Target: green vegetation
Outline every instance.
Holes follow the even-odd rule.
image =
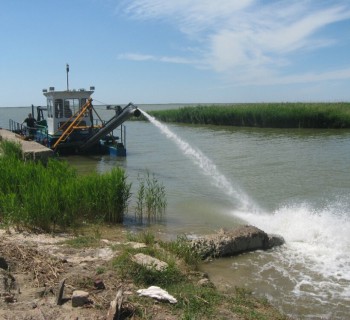
[[[102,174],[93,173],[86,176],[80,176],[65,162],[50,158],[46,165],[40,162],[22,161],[20,146],[7,141],[0,141],[0,222],[20,228],[36,229],[44,231],[54,231],[56,226],[64,229],[69,226],[79,225],[84,222],[91,222],[102,221],[114,223],[122,222],[128,205],[131,185],[127,183],[125,172],[119,168],[115,168],[110,172]]]
[[[163,288],[167,288],[171,285],[176,284],[182,281],[184,276],[177,266],[174,258],[152,247],[148,247],[143,249],[134,249],[127,247],[121,255],[114,259],[113,264],[114,267],[118,272],[122,278],[132,279],[135,284],[146,286],[157,285]],[[133,255],[140,252],[152,256],[168,263],[168,266],[165,271],[161,271],[138,264],[131,259]]]
[[[47,163],[28,161],[22,161],[22,154],[20,145],[5,140],[0,142],[0,177],[1,181],[0,190],[0,222],[20,228],[36,229],[44,231],[54,231],[57,226],[63,229],[80,225],[84,222],[92,222],[100,226],[102,222],[113,223],[122,223],[131,197],[131,184],[127,182],[127,178],[123,169],[115,168],[109,172],[103,174],[93,173],[81,176],[65,162],[50,158]],[[146,175],[138,177],[139,187],[135,212],[135,219],[142,224],[145,220],[149,223],[162,220],[167,204],[164,186],[152,175],[147,171]]]
[[[113,260],[112,266],[124,281],[133,281],[139,287],[147,287],[153,285],[159,286],[167,291],[178,299],[178,303],[173,306],[169,304],[165,305],[170,313],[184,315],[178,319],[207,319],[212,318],[215,302],[214,297],[218,295],[215,289],[198,287],[189,280],[185,271],[181,269],[175,257],[168,252],[156,248],[152,246],[141,249],[133,249],[125,247],[123,253]],[[159,271],[155,269],[140,265],[133,261],[132,256],[139,252],[152,256],[168,263],[168,267],[163,271]],[[129,299],[135,305],[147,305],[151,308],[152,301],[148,298],[134,296]],[[143,312],[144,308],[139,308],[136,312],[140,319],[148,319]],[[208,305],[201,296],[205,296],[210,303]]]
[[[112,260],[111,267],[125,283],[133,282],[138,289],[154,285],[166,290],[178,300],[175,305],[167,304],[158,307],[157,312],[161,310],[162,314],[173,314],[179,319],[236,319],[238,314],[241,319],[270,320],[284,320],[288,319],[268,303],[266,299],[254,297],[250,291],[234,287],[231,292],[219,292],[210,281],[201,286],[198,281],[204,277],[202,273],[194,270],[195,264],[187,264],[186,260],[194,262],[198,257],[184,237],[179,237],[176,241],[170,242],[156,241],[145,248],[134,249],[123,244],[119,248],[120,255]],[[152,299],[130,295],[128,299],[135,307],[136,319],[152,319],[151,309],[155,303]],[[167,263],[168,267],[162,271],[138,264],[133,260],[133,256],[138,253],[144,253]],[[152,238],[149,234],[144,232],[140,234],[127,234],[135,241]],[[192,253],[193,257],[189,258]]]
[[[259,298],[253,295],[251,291],[236,287],[224,292],[217,289],[204,273],[197,270],[199,266],[193,261],[200,261],[198,256],[191,246],[187,238],[180,235],[176,240],[167,242],[156,239],[155,234],[148,230],[136,233],[128,232],[120,232],[118,225],[101,230],[108,232],[97,233],[92,228],[83,229],[85,235],[66,240],[62,243],[77,249],[87,248],[95,248],[98,244],[107,245],[99,240],[110,237],[110,248],[119,253],[112,260],[106,261],[96,267],[93,274],[84,273],[75,275],[70,281],[74,286],[86,289],[92,288],[97,275],[108,285],[113,288],[117,285],[129,291],[124,311],[129,312],[133,319],[143,319],[166,318],[187,319],[234,319],[238,318],[244,320],[285,320],[289,319],[271,305],[266,298]],[[153,285],[161,287],[177,299],[177,304],[161,303],[148,297],[141,297],[135,292],[139,289],[146,288]],[[142,253],[156,258],[167,263],[168,267],[160,271],[155,268],[138,264],[134,261],[133,256],[138,253]],[[131,248],[129,241],[144,242],[148,247]]]
[[[5,140],[2,139],[2,137],[0,137],[0,156],[3,157],[14,157],[20,159],[22,156],[22,152],[20,144]]]
[[[140,233],[134,233],[128,232],[127,235],[127,240],[135,242],[145,243],[147,245],[154,245],[155,243],[155,235],[151,232],[146,230]]]
[[[100,244],[100,238],[97,238],[94,236],[80,235],[82,236],[78,236],[71,239],[65,240],[64,243],[65,244],[71,247],[76,248],[96,247],[98,247]]]
[[[196,124],[204,124],[234,126],[260,127],[291,128],[350,128],[350,103],[260,103],[256,104],[236,104],[225,106],[220,106],[216,105],[208,106],[186,107],[178,109],[170,110],[150,111],[149,114],[164,122],[174,122]]]
[[[201,260],[201,258],[200,254],[196,251],[188,244],[188,240],[186,236],[178,236],[176,240],[171,242],[164,242],[162,241],[159,243],[161,247],[174,254],[179,258],[183,259],[185,263],[192,267],[193,269],[197,269]]]
[[[40,162],[22,161],[20,146],[6,141],[0,141],[0,223],[11,225],[21,228],[36,229],[46,231],[54,231],[56,226],[63,229],[72,226],[81,226],[83,222],[93,222],[92,227],[84,225],[79,231],[86,229],[84,234],[63,243],[79,250],[86,247],[99,247],[106,235],[103,231],[118,238],[118,243],[111,244],[111,248],[118,251],[118,256],[96,267],[93,276],[86,274],[77,274],[71,279],[73,286],[92,289],[96,275],[106,275],[106,279],[112,278],[113,287],[117,283],[135,292],[128,297],[127,305],[130,306],[135,319],[151,319],[155,314],[167,316],[171,314],[180,319],[236,319],[238,314],[240,319],[271,320],[286,320],[287,318],[269,304],[266,299],[258,299],[246,290],[237,288],[233,291],[224,293],[217,290],[209,280],[202,283],[198,280],[206,280],[203,273],[197,271],[200,266],[200,257],[191,247],[186,237],[182,236],[171,242],[157,241],[154,234],[148,231],[137,234],[123,234],[116,226],[110,227],[102,222],[121,222],[128,205],[130,194],[130,184],[127,183],[124,171],[119,168],[102,175],[92,174],[80,177],[66,162],[50,159],[45,165]],[[148,221],[158,218],[164,211],[166,205],[164,187],[153,177],[148,174],[140,179],[140,186],[138,207],[141,211],[141,221],[144,211]],[[159,303],[147,297],[140,297],[135,293],[137,289],[155,284],[166,290],[178,300],[177,304]],[[135,253],[143,253],[159,259],[167,263],[168,267],[162,271],[137,264],[132,258]],[[135,249],[125,244],[125,240],[144,242],[148,247]]]
[[[145,217],[149,224],[153,221],[160,221],[162,218],[166,208],[167,204],[165,194],[165,189],[163,185],[156,179],[154,175],[150,176],[150,174],[147,170],[147,173],[143,176],[138,175],[139,187],[137,194],[137,205],[135,211],[135,218],[142,224]]]

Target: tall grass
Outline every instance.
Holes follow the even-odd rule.
[[[21,146],[19,143],[15,143],[4,139],[0,136],[0,156],[6,157],[10,157],[21,158],[22,156],[22,151]]]
[[[80,224],[84,221],[98,221],[102,220],[113,223],[122,223],[128,206],[131,184],[127,183],[125,172],[117,167],[110,172],[99,175],[95,173],[85,176],[79,176],[76,171],[65,162],[50,158],[45,166],[40,162],[22,162],[19,156],[20,147],[15,145],[9,146],[8,142],[0,141],[0,148],[1,152],[0,163],[0,221],[20,228],[39,229],[45,231],[52,231],[57,226],[63,228]]]
[[[175,122],[197,124],[206,124],[232,126],[264,127],[287,128],[350,128],[350,103],[258,103],[256,104],[237,104],[225,106],[220,106],[216,105],[208,106],[186,107],[178,109],[170,110],[150,111],[149,113],[158,119],[165,122]]]
[[[131,278],[136,284],[149,286],[152,285],[157,285],[163,287],[178,283],[184,280],[184,276],[177,266],[174,258],[168,255],[163,255],[158,251],[157,251],[152,248],[141,250],[127,249],[121,254],[117,258],[113,259],[112,263],[114,267],[120,274],[122,278]],[[156,256],[156,258],[166,262],[168,265],[164,271],[160,271],[155,268],[147,268],[147,266],[137,264],[132,260],[132,256],[138,252],[140,252],[152,256]]]
[[[193,269],[197,269],[201,260],[201,257],[198,251],[194,250],[190,243],[190,242],[187,237],[183,235],[184,236],[178,236],[176,240],[170,242],[160,241],[159,244],[161,247],[174,254],[185,261],[187,265],[191,266]]]
[[[149,224],[153,221],[160,221],[164,214],[167,204],[166,197],[165,188],[161,182],[157,180],[154,175],[150,175],[148,170],[145,175],[141,176],[142,175],[138,175],[139,187],[137,194],[137,202],[135,210],[135,217],[141,224],[145,219]]]
[[[94,217],[107,222],[118,223],[122,223],[123,219],[128,207],[128,202],[131,196],[130,191],[131,184],[127,182],[126,176],[123,170],[119,168],[115,168],[111,170],[113,171],[102,174],[92,173],[86,176],[79,177],[75,183],[74,189],[69,192],[77,194],[72,199],[73,201],[78,200],[78,203],[72,203],[72,208],[79,206],[83,211],[86,218],[90,219]]]

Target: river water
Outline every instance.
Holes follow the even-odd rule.
[[[99,157],[68,157],[69,161],[82,173],[93,171],[104,172],[118,165],[124,167],[133,185],[132,192],[137,190],[137,176],[148,171],[165,185],[168,204],[165,222],[152,228],[169,236],[183,233],[196,235],[215,231],[223,227],[229,228],[242,224],[252,224],[268,232],[282,235],[286,241],[285,245],[270,251],[249,253],[233,258],[219,259],[206,264],[202,267],[218,285],[225,285],[228,289],[237,286],[251,288],[255,294],[267,297],[285,313],[305,319],[349,319],[350,307],[350,130],[263,129],[181,125],[173,124],[163,127],[148,122],[128,121],[127,126],[127,157],[123,159],[114,159],[107,156]],[[8,117],[22,122],[28,112],[28,108],[0,108],[0,127],[8,128]],[[112,112],[101,108],[100,115],[107,120]],[[150,110],[169,106],[141,106],[141,110]],[[129,223],[131,222],[133,201],[131,203]]]

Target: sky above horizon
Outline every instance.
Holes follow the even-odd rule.
[[[70,64],[69,81],[70,90],[95,86],[94,100],[106,104],[123,104],[131,101],[137,104],[172,103],[218,103],[295,101],[318,102],[350,101],[350,1],[346,0],[175,0],[7,0],[0,3],[0,34],[1,44],[0,63],[1,107],[23,106],[46,104],[41,90],[53,86],[58,90],[66,90],[66,63]]]

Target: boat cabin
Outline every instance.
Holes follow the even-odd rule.
[[[55,87],[50,87],[49,90],[43,88],[43,93],[47,100],[47,118],[46,116],[48,134],[54,136],[61,135],[63,130],[70,124],[70,121],[75,114],[78,114],[93,93],[95,88],[90,86],[90,90],[81,89],[75,90],[55,91]],[[78,126],[85,127],[91,127],[93,119],[87,110],[80,121]]]

